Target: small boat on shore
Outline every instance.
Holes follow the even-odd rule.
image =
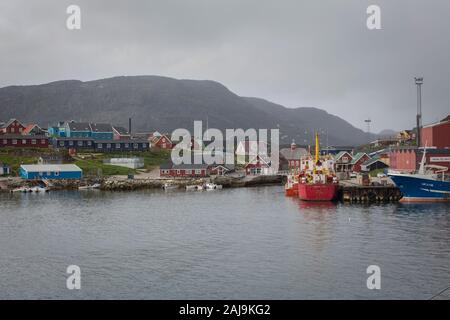
[[[187,185],[186,188],[187,191],[199,191],[204,189],[205,188],[201,185]]]
[[[80,186],[77,188],[80,190],[89,190],[98,189],[102,186],[100,185],[102,184],[96,183],[92,185]]]
[[[218,185],[213,183],[207,183],[204,185],[204,189],[207,190],[215,190],[222,189],[223,187],[222,185]]]
[[[179,186],[169,183],[165,183],[162,185],[162,189],[165,190],[171,190],[179,188],[177,187]]]

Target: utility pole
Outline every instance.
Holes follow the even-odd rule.
[[[421,87],[423,83],[423,77],[416,77],[415,79],[415,83],[417,87],[417,114],[416,119],[417,131],[416,135],[417,143],[417,147],[420,147],[421,143],[421,136],[422,116],[422,106]]]
[[[370,142],[371,138],[371,124],[372,120],[369,118],[363,121],[365,122],[367,126],[368,138],[368,142],[370,145],[371,140]]]

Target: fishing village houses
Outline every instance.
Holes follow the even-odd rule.
[[[67,150],[70,158],[80,153],[92,152],[101,154],[114,153],[123,153],[124,157],[131,152],[145,152],[153,149],[170,151],[177,143],[171,140],[169,135],[155,131],[147,133],[131,133],[131,119],[127,128],[106,123],[65,121],[42,129],[38,124],[24,124],[15,118],[0,124],[0,148],[13,148],[41,150]],[[427,146],[427,162],[449,168],[450,158],[450,119],[424,126],[421,131],[421,147],[414,146],[415,130],[403,130],[394,137],[375,140],[369,145],[370,149],[364,150],[349,146],[320,148],[320,154],[330,161],[340,179],[348,179],[356,174],[375,172],[382,172],[388,169],[409,172],[417,170],[423,153],[423,147]],[[170,162],[162,164],[158,171],[160,178],[191,178],[227,175],[243,176],[272,175],[293,170],[298,171],[304,169],[310,159],[309,146],[297,146],[295,142],[281,149],[279,154],[280,164],[278,168],[272,168],[269,157],[270,145],[260,142],[246,140],[237,144],[234,153],[236,164],[225,164],[223,160],[213,165],[199,164],[186,164],[176,165]],[[68,160],[53,152],[43,152],[34,165],[42,167],[21,167],[18,174],[25,179],[38,176],[45,178],[60,179],[78,177],[70,174],[72,167],[64,168]],[[10,165],[4,161],[0,165],[0,175],[7,175],[12,173]],[[192,140],[191,149],[203,149],[203,143]],[[43,166],[55,166],[53,171]]]

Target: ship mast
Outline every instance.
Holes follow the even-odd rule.
[[[319,162],[319,137],[318,132],[316,132],[315,141],[315,164],[317,165]]]

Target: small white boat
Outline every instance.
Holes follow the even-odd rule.
[[[34,192],[38,193],[41,192],[43,193],[48,192],[48,189],[43,187],[37,186],[32,188],[31,187],[30,192]]]
[[[81,190],[85,190],[98,189],[102,186],[100,185],[102,184],[96,183],[92,185],[83,186],[79,186],[78,189]]]
[[[166,184],[163,184],[162,188],[165,190],[177,189],[178,187],[179,186],[168,183],[164,183]]]
[[[215,190],[222,189],[223,187],[222,185],[218,185],[213,183],[206,183],[204,187],[206,191],[207,190]]]
[[[186,190],[191,191],[199,191],[204,189],[202,185],[187,185],[186,188]]]

